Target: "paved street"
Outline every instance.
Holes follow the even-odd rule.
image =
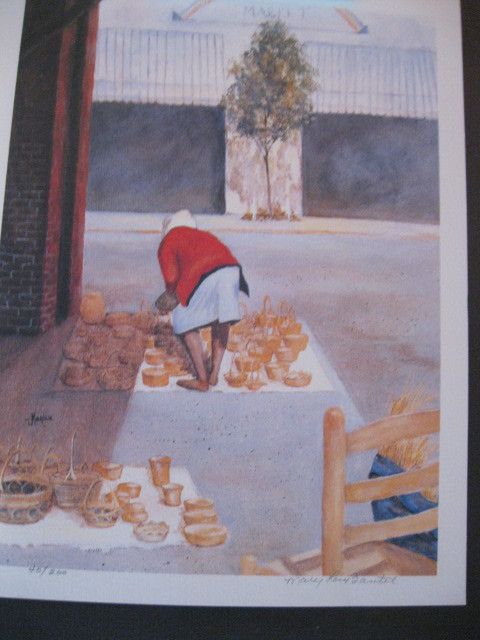
[[[275,302],[284,299],[294,305],[299,316],[304,318],[362,416],[368,421],[388,412],[391,401],[406,390],[422,387],[434,397],[432,405],[439,406],[439,260],[438,241],[433,238],[355,235],[304,235],[224,232],[218,234],[231,248],[242,264],[251,289],[250,307],[259,305],[267,292]],[[85,240],[84,288],[104,291],[109,308],[128,309],[140,304],[143,298],[150,304],[163,288],[156,257],[159,235],[154,233],[109,233],[87,232]]]
[[[310,328],[317,355],[336,391],[330,393],[237,395],[205,394],[191,402],[188,392],[169,394],[111,394],[104,399],[95,393],[51,392],[62,345],[72,326],[67,322],[45,336],[22,342],[22,357],[15,357],[4,347],[12,388],[16,390],[16,406],[5,405],[5,412],[20,421],[32,410],[55,417],[49,428],[49,440],[58,443],[67,442],[67,432],[76,427],[95,459],[101,457],[144,463],[152,451],[168,451],[177,463],[188,468],[200,493],[214,498],[219,512],[231,535],[225,545],[210,550],[169,546],[161,550],[115,549],[106,554],[86,553],[74,548],[51,545],[24,548],[0,544],[0,559],[6,564],[26,566],[32,563],[69,568],[186,573],[237,573],[240,554],[253,551],[262,561],[314,547],[320,541],[322,476],[321,417],[328,406],[341,405],[346,413],[348,431],[359,425],[361,417],[368,421],[388,412],[391,400],[406,390],[421,386],[435,397],[431,405],[438,406],[439,368],[439,297],[438,242],[432,235],[400,237],[396,235],[251,233],[218,232],[241,261],[251,288],[250,306],[259,307],[266,292],[276,301],[287,299]],[[109,232],[88,231],[85,240],[84,288],[103,290],[109,309],[134,309],[143,300],[150,304],[163,288],[156,258],[159,233]],[[350,481],[367,477],[373,453],[354,457],[347,471]],[[357,505],[347,514],[350,524],[372,518],[369,505]],[[35,367],[38,390],[22,389]]]

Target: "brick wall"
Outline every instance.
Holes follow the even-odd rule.
[[[3,215],[3,222],[0,246],[0,329],[4,332],[37,333],[40,327],[40,311],[42,295],[42,275],[47,216],[54,104],[60,40],[58,36],[49,41],[48,46],[41,47],[36,55],[21,59],[17,81]],[[43,3],[27,3],[22,41],[22,50],[39,20],[46,17]]]
[[[89,107],[89,97],[84,101],[80,99],[85,65],[79,63],[79,50],[84,56],[90,16],[85,16],[66,28],[56,31],[26,56],[39,29],[61,18],[72,3],[68,0],[50,0],[46,2],[27,0],[15,98],[0,243],[0,333],[36,334],[51,327],[58,318],[59,280],[64,277],[70,281],[69,267],[61,272],[59,266],[66,265],[78,272],[81,266],[76,248],[66,247],[75,260],[69,265],[68,260],[61,261],[62,239],[65,228],[80,246],[83,241],[83,213],[74,206],[83,199],[76,191],[79,151],[82,147],[78,124],[85,121],[85,113],[81,113],[82,107]],[[78,290],[80,278],[76,272],[72,278]],[[77,301],[79,296],[76,290],[71,297]],[[80,220],[80,225],[74,218],[75,214]],[[88,126],[84,134],[88,138]]]

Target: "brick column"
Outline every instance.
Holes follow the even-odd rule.
[[[12,125],[0,249],[0,332],[34,334],[48,329],[58,320],[77,310],[80,293],[88,149],[88,127],[92,90],[98,10],[97,6],[75,20],[72,24],[42,40],[33,52],[25,53],[35,38],[37,26],[61,19],[72,3],[64,0],[54,0],[44,3],[27,0]],[[59,291],[63,298],[63,308],[59,309]]]

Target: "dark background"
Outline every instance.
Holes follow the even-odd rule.
[[[358,115],[330,114],[316,114],[310,124],[303,128],[302,135],[303,211],[305,216],[380,219],[406,222],[439,223],[438,142],[438,124],[436,120]]]
[[[225,213],[225,133],[224,110],[220,108],[195,106],[170,106],[151,104],[114,103],[93,103],[91,119],[89,173],[87,211],[169,212],[187,208],[193,213]]]
[[[0,600],[0,636],[2,640],[22,638],[57,640],[69,639],[130,640],[138,638],[145,640],[209,640],[281,638],[330,639],[356,638],[361,639],[450,639],[477,638],[478,630],[474,616],[478,615],[480,547],[478,537],[478,524],[480,520],[478,458],[480,447],[478,415],[480,408],[476,391],[480,361],[480,352],[475,340],[480,333],[480,309],[479,298],[480,284],[478,239],[480,231],[480,83],[479,76],[480,48],[480,7],[477,0],[463,0],[462,7],[465,96],[468,201],[470,361],[469,511],[467,607],[375,608],[267,609],[129,606],[10,600]]]

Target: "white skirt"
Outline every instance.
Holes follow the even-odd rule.
[[[226,322],[237,322],[240,318],[239,300],[240,270],[239,266],[227,266],[219,269],[205,278],[198,287],[191,298],[187,306],[179,305],[174,309],[172,319],[175,334],[180,335],[192,330],[211,324],[217,321],[221,323]]]

